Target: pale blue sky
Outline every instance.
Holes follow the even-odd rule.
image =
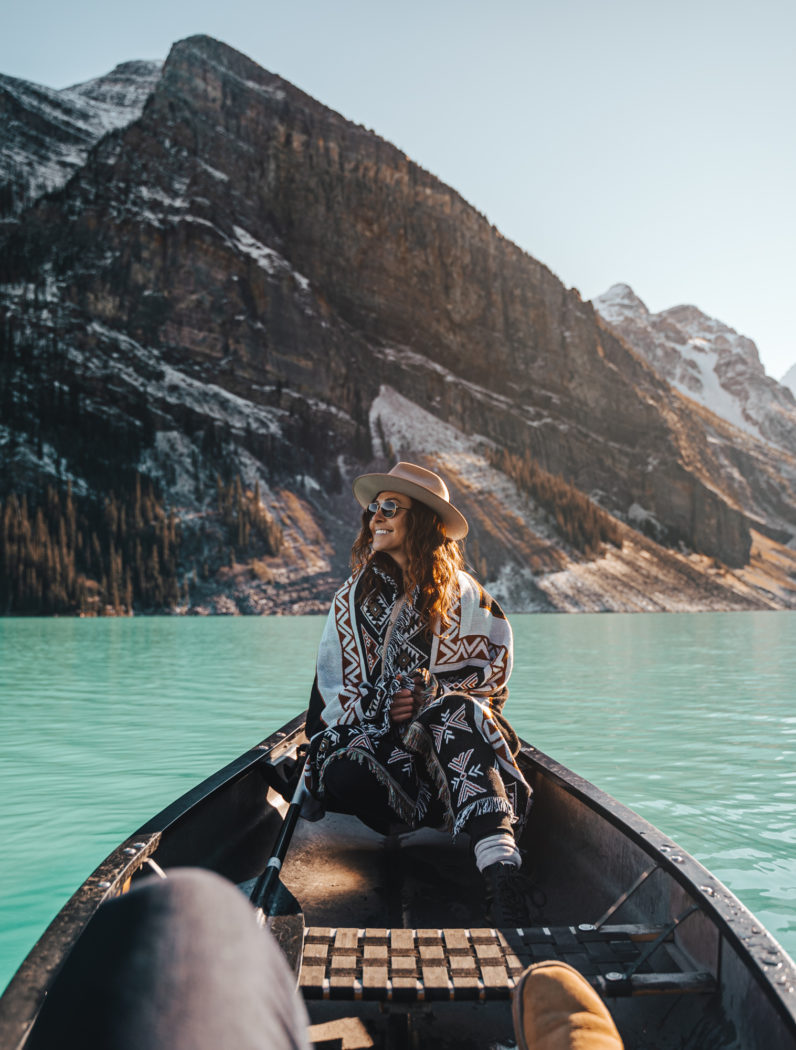
[[[386,5],[374,0],[225,0],[136,0],[4,2],[0,35],[0,71],[57,88],[88,79],[129,58],[164,58],[173,41],[201,31],[223,40],[355,121],[373,129],[456,189],[513,240],[589,299],[619,281],[629,283],[653,311],[688,301],[754,339],[768,373],[778,379],[796,360],[794,305],[796,282],[796,3],[792,0],[655,0],[491,0],[410,0]]]

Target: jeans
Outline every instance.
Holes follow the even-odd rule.
[[[196,869],[172,869],[167,880],[147,877],[127,894],[102,905],[71,952],[46,999],[27,1046],[32,1050],[72,1047],[91,1050],[217,1050],[226,1047],[242,1050],[308,1050],[307,1017],[293,977],[273,937],[256,923],[254,909],[237,888],[216,874]]]

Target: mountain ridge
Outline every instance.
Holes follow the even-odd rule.
[[[707,315],[694,305],[682,304],[653,314],[628,284],[617,284],[594,300],[594,305],[605,321],[682,393],[698,402],[732,424],[760,439],[777,445],[792,454],[796,453],[796,401],[788,387],[767,376],[761,362],[756,344],[724,323]]]
[[[91,148],[110,130],[125,126],[139,116],[160,72],[161,62],[132,61],[122,63],[105,76],[59,90],[0,74],[0,113],[4,126],[0,149],[0,219],[17,214],[43,194],[60,188],[85,162]]]
[[[488,585],[513,580],[514,607],[576,608],[579,587],[587,608],[600,607],[600,570],[619,554],[587,559],[562,540],[515,486],[488,464],[489,449],[512,449],[585,492],[620,522],[645,528],[649,536],[627,533],[627,555],[604,608],[649,607],[642,595],[643,562],[656,559],[667,582],[653,607],[679,607],[678,587],[697,605],[700,579],[713,607],[782,607],[794,601],[787,573],[764,566],[796,531],[796,467],[787,456],[693,409],[652,367],[539,261],[523,253],[457,194],[390,145],[216,40],[194,36],[174,45],[138,119],[96,141],[70,181],[7,225],[0,278],[13,423],[2,442],[18,441],[0,486],[33,489],[54,472],[80,491],[100,491],[112,476],[136,470],[156,480],[180,514],[185,536],[182,581],[198,576],[185,607],[270,611],[321,606],[343,573],[356,516],[344,488],[354,474],[402,454],[442,468],[473,520],[473,548]],[[253,579],[250,563],[229,558],[213,507],[216,473],[257,490],[286,537],[280,553],[256,558],[271,579]],[[100,432],[109,418],[119,437],[110,447],[79,445],[69,427],[58,428],[36,407],[46,384],[69,391],[82,432]],[[423,435],[438,426],[453,428],[459,445],[444,452],[429,447]],[[413,405],[425,412],[411,433],[399,425]],[[501,506],[494,492],[514,493]]]

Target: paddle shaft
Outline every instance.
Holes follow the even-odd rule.
[[[260,906],[268,915],[268,907],[274,890],[279,880],[280,871],[299,817],[306,791],[303,773],[306,760],[305,755],[300,764],[298,782],[275,844],[273,852],[257,882],[250,898],[255,902],[262,902]]]

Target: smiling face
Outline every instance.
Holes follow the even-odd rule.
[[[409,497],[386,489],[378,494],[377,501],[394,500],[400,508],[392,518],[386,518],[380,509],[371,517],[370,526],[373,551],[388,554],[403,570],[406,566],[407,558],[405,547],[405,540],[407,532],[407,512],[413,503]]]

